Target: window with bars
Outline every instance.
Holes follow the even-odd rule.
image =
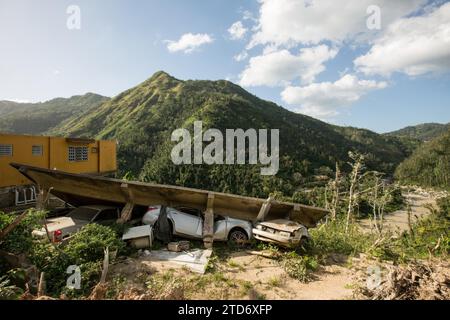
[[[32,155],[35,156],[42,156],[43,154],[43,146],[41,145],[33,145],[32,148]]]
[[[88,159],[88,147],[86,146],[69,146],[69,150],[68,157],[69,161],[72,162],[87,161]]]
[[[0,157],[3,156],[13,156],[13,145],[11,144],[0,144]]]

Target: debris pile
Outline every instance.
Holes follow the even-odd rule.
[[[380,285],[372,290],[365,287],[359,290],[364,297],[375,300],[446,300],[450,299],[450,267],[448,262],[443,262],[433,265],[429,263],[421,262],[412,262],[407,265],[398,266],[392,265],[385,265],[386,271],[384,276]]]

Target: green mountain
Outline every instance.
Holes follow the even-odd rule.
[[[234,84],[225,80],[213,81],[182,81],[160,71],[141,84],[122,93],[97,107],[67,121],[53,130],[54,134],[103,138],[115,138],[119,140],[118,156],[121,175],[128,172],[142,180],[188,186],[255,196],[265,196],[274,191],[291,194],[303,185],[315,183],[318,176],[331,175],[337,161],[344,165],[348,159],[348,151],[353,150],[368,154],[367,161],[368,167],[393,174],[396,166],[408,155],[401,144],[396,138],[380,135],[367,130],[334,126],[304,115],[291,112],[271,102],[260,99]],[[171,160],[170,153],[175,143],[170,140],[171,132],[178,128],[186,128],[192,132],[194,120],[203,120],[203,129],[216,128],[224,132],[226,128],[280,129],[280,170],[276,176],[260,176],[260,165],[174,165]]]
[[[386,135],[391,136],[402,138],[408,138],[418,140],[424,142],[429,141],[441,135],[447,131],[450,127],[450,123],[445,124],[433,123],[426,123],[413,126],[409,126],[399,130],[387,133]]]
[[[0,101],[0,131],[5,132],[27,134],[43,134],[49,132],[56,126],[63,125],[69,119],[98,106],[103,102],[107,101],[109,98],[92,93],[88,93],[84,95],[73,96],[69,98],[58,98],[39,103],[19,103],[8,101]]]
[[[450,190],[450,127],[447,131],[430,141],[424,143],[416,149],[414,153],[410,157],[400,164],[395,173],[395,177],[402,182],[409,184],[415,184],[427,187],[438,187]]]

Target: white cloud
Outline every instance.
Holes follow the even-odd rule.
[[[241,21],[236,21],[238,22],[233,23],[228,30],[228,31],[230,35],[231,39],[236,40],[242,39],[246,33],[247,31],[247,30],[243,25]]]
[[[166,40],[168,50],[173,53],[174,52],[182,51],[185,53],[191,53],[202,45],[212,43],[214,40],[210,35],[206,34],[198,34],[186,33],[181,36],[179,40],[175,41],[170,40]]]
[[[248,55],[249,54],[245,51],[242,52],[234,56],[234,60],[238,61],[239,62],[244,60],[247,59]]]
[[[341,109],[349,106],[360,99],[364,95],[373,90],[385,88],[388,84],[385,82],[379,82],[371,80],[359,80],[356,76],[347,74],[342,77],[338,80],[334,82],[313,83],[306,86],[300,87],[289,86],[283,90],[281,94],[282,100],[289,104],[297,106],[294,109],[299,112],[323,119],[328,119],[339,114]]]
[[[382,29],[395,20],[414,11],[427,1],[425,0],[348,0],[344,2],[333,0],[310,1],[300,0],[260,0],[261,4],[259,14],[257,31],[253,36],[248,48],[261,44],[291,45],[296,44],[317,44],[322,41],[327,40],[334,42],[340,42],[351,38],[362,33],[374,34],[374,30],[369,30],[366,25],[367,15],[366,11],[369,5],[378,5],[381,9]]]
[[[243,11],[242,14],[243,20],[246,20],[257,21],[254,16],[252,12],[247,10]]]
[[[299,78],[304,83],[309,83],[313,81],[317,75],[325,70],[324,63],[330,59],[334,58],[339,50],[324,45],[320,45],[315,47],[300,49],[299,55],[293,55],[286,49],[275,51],[271,48],[265,51],[262,55],[251,58],[246,68],[240,75],[240,84],[244,86],[274,86],[287,85],[293,80]]]
[[[18,99],[14,98],[12,99],[0,99],[0,101],[9,101],[17,103],[34,103],[30,100],[24,99]]]
[[[450,3],[446,3],[432,12],[422,16],[415,16],[398,20],[389,26],[386,31],[380,38],[375,40],[373,45],[367,54],[359,57],[354,62],[356,68],[366,74],[378,74],[388,76],[394,72],[402,72],[412,76],[433,72],[442,72],[450,70]]]

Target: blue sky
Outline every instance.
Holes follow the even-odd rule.
[[[379,133],[423,122],[450,122],[450,4],[444,1],[402,0],[393,2],[385,0],[350,0],[344,4],[329,0],[290,0],[238,1],[210,0],[120,1],[44,0],[38,1],[0,0],[0,100],[42,101],[61,96],[65,97],[90,92],[113,96],[149,78],[155,71],[164,70],[180,79],[229,79],[262,98],[273,101],[288,109],[310,115],[332,123],[368,128]],[[366,10],[371,3],[380,7],[381,29],[368,29],[366,23],[369,16]],[[70,15],[66,11],[69,5],[76,5],[80,10],[80,29],[70,30],[65,26]],[[235,57],[244,52],[246,59],[237,62]],[[235,23],[234,33],[228,30]]]

